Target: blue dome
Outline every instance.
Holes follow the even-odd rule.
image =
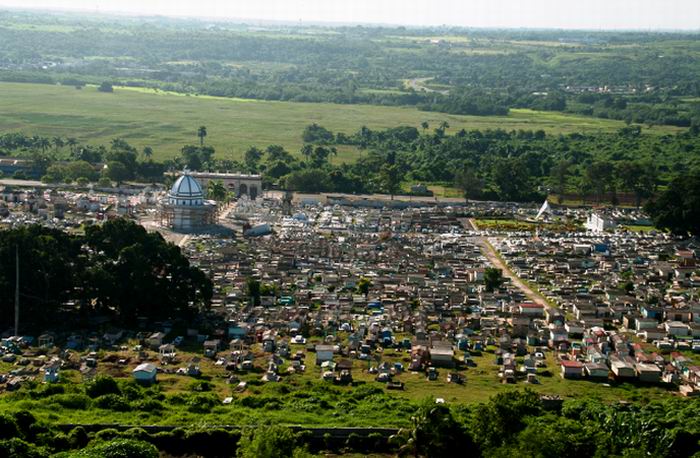
[[[172,187],[169,196],[170,198],[185,199],[202,199],[204,195],[201,186],[197,181],[197,180],[190,175],[186,173],[179,177]]]

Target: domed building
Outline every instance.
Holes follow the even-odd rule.
[[[187,232],[193,232],[201,230],[215,223],[216,217],[216,205],[204,199],[204,194],[200,183],[186,170],[175,182],[162,205],[161,212],[161,224],[176,231]]]

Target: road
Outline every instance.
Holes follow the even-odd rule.
[[[482,253],[494,267],[501,269],[504,277],[508,278],[514,286],[518,288],[532,302],[542,305],[548,309],[550,306],[546,299],[540,293],[535,291],[522,281],[518,276],[513,273],[498,255],[492,244],[488,240],[486,236],[475,237],[476,242],[479,246]],[[477,228],[472,218],[467,221],[475,231]]]
[[[438,93],[444,95],[448,95],[450,91],[446,90],[437,90],[430,88],[425,85],[426,83],[435,78],[429,77],[425,77],[423,78],[418,78],[408,79],[404,81],[405,86],[410,89],[412,89],[417,92]]]

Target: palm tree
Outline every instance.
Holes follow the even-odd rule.
[[[204,143],[204,139],[207,135],[207,130],[206,126],[200,126],[198,130],[197,135],[199,137],[200,141],[200,147],[202,147]]]
[[[74,151],[75,147],[78,143],[77,139],[73,137],[69,137],[68,139],[67,137],[66,143],[68,146],[72,154]]]
[[[307,162],[308,162],[313,151],[313,147],[309,144],[306,144],[302,147],[301,152],[302,154],[305,158]]]
[[[44,154],[49,147],[50,147],[51,143],[48,138],[44,137],[39,137],[37,140],[37,146],[41,149]]]
[[[153,149],[149,146],[145,146],[143,149],[142,153],[145,158],[149,159],[152,157],[153,153]]]
[[[221,180],[213,180],[208,183],[207,189],[207,193],[208,197],[218,202],[221,202],[226,200],[228,196],[227,190]]]
[[[427,121],[423,121],[421,124],[424,134],[426,132],[429,127],[429,123]]]
[[[58,153],[59,149],[66,145],[65,144],[62,138],[57,136],[58,137],[53,137],[52,142],[55,148],[55,152]]]
[[[449,123],[446,121],[442,121],[440,124],[440,129],[444,131],[450,127]]]

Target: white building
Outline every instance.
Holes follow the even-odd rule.
[[[585,224],[585,229],[595,232],[602,232],[607,229],[611,229],[617,226],[616,225],[615,220],[610,217],[594,212],[589,215]]]
[[[186,171],[175,182],[167,196],[167,200],[162,204],[161,215],[161,224],[180,232],[191,232],[201,230],[215,223],[216,207],[214,203],[204,200],[204,195],[201,184]]]
[[[148,363],[142,363],[135,368],[132,372],[134,379],[139,382],[146,383],[154,383],[156,380],[157,368],[154,364]]]

